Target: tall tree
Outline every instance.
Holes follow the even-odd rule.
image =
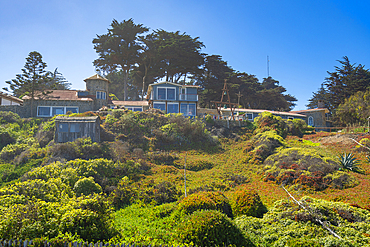
[[[319,107],[319,102],[321,101],[324,105],[325,108],[329,109],[329,111],[332,111],[333,109],[332,105],[330,103],[330,95],[327,89],[326,90],[323,84],[322,85],[318,90],[317,92],[313,92],[313,96],[308,100],[309,104],[305,105],[310,109],[311,109]]]
[[[17,74],[16,78],[6,82],[9,86],[12,91],[14,96],[19,97],[27,93],[31,100],[31,116],[33,116],[33,105],[35,97],[39,97],[40,96],[49,93],[45,90],[50,89],[48,83],[50,80],[49,73],[44,69],[47,67],[46,63],[42,61],[42,56],[38,51],[34,51],[29,53],[28,57],[26,58],[26,62],[21,74]]]
[[[115,18],[112,22],[107,34],[99,35],[93,40],[94,48],[100,57],[92,62],[97,69],[97,70],[107,72],[117,71],[122,70],[124,75],[124,100],[127,100],[128,96],[128,87],[127,89],[129,72],[136,67],[140,60],[140,53],[142,52],[142,48],[139,42],[139,35],[148,31],[149,29],[140,24],[134,24],[133,19],[125,20],[119,23]]]
[[[156,30],[154,33],[154,39],[157,44],[156,48],[158,52],[160,61],[161,68],[158,72],[163,74],[165,76],[165,80],[168,81],[177,83],[181,81],[185,82],[188,77],[201,73],[201,67],[204,63],[204,54],[200,53],[201,49],[205,45],[197,39],[200,37],[193,38],[185,33],[175,32],[169,32],[162,30]]]
[[[201,86],[200,91],[200,106],[205,107],[211,107],[210,101],[219,101],[221,96],[224,80],[228,78],[235,71],[227,65],[227,62],[223,61],[221,55],[211,55],[205,57],[205,63],[201,74],[197,74],[195,77],[196,84]]]
[[[63,90],[69,90],[71,87],[71,83],[69,83],[65,77],[58,71],[58,68],[57,68],[53,71],[55,72],[48,72],[48,78],[47,85],[48,89]]]
[[[370,74],[369,70],[365,69],[363,65],[359,64],[360,65],[351,64],[348,57],[344,56],[342,61],[338,60],[341,65],[341,67],[335,66],[335,72],[326,72],[330,75],[325,79],[325,86],[327,87],[330,103],[334,109],[336,108],[348,98],[355,93],[359,91],[366,91],[370,86]]]

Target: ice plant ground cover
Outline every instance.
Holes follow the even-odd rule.
[[[362,246],[370,243],[369,181],[370,168],[367,151],[358,147],[350,138],[365,144],[369,134],[315,133],[301,122],[285,121],[266,113],[247,127],[228,129],[196,119],[186,119],[178,115],[166,115],[155,113],[136,113],[129,111],[115,111],[110,114],[100,114],[103,143],[94,143],[86,137],[73,142],[57,144],[53,142],[54,120],[23,119],[8,113],[0,113],[0,226],[0,238],[37,239],[121,243],[132,243],[158,245],[180,245],[189,244],[222,246],[226,245],[235,246]],[[352,153],[363,173],[357,173],[350,170],[342,170],[337,157]],[[310,214],[298,207],[289,197],[282,186],[315,213]],[[317,223],[317,219],[330,225],[342,239],[337,239]],[[226,231],[233,238],[223,238]],[[186,177],[186,199],[185,194],[185,173]],[[84,113],[91,116],[97,113]]]

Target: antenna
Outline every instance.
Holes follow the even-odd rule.
[[[269,78],[269,56],[267,56],[267,74]]]

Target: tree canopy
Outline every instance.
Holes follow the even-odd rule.
[[[92,62],[99,71],[110,72],[122,70],[124,75],[124,100],[127,100],[128,94],[128,90],[127,88],[129,73],[132,69],[136,68],[138,63],[140,62],[140,55],[142,48],[138,38],[140,34],[147,32],[149,29],[140,24],[135,24],[132,19],[126,20],[119,22],[114,19],[111,24],[111,27],[106,34],[99,35],[93,40],[94,48],[100,57]]]
[[[230,67],[219,55],[213,55],[211,56],[206,56],[203,73],[196,77],[196,83],[201,86],[200,101],[200,105],[203,107],[212,107],[211,101],[219,101],[222,93],[222,87],[226,78],[232,103],[239,103],[243,108],[260,109],[287,111],[291,110],[294,106],[297,100],[295,97],[285,93],[286,89],[278,84],[280,82],[270,77],[264,78],[261,84],[256,76],[243,72],[237,72]]]
[[[325,105],[330,111],[334,113],[335,109],[347,99],[352,95],[359,91],[367,91],[370,87],[370,74],[369,70],[365,69],[364,65],[358,64],[360,65],[352,64],[347,56],[343,56],[342,60],[338,60],[341,66],[335,66],[335,72],[327,72],[329,77],[326,77],[324,82],[322,86],[312,97],[309,101],[310,102],[307,106],[310,108],[316,108],[319,100],[323,101]]]
[[[107,78],[111,81],[110,90],[114,90],[116,96],[122,100],[133,100],[144,99],[148,84],[163,80],[176,83],[187,84],[195,84],[201,86],[200,105],[204,107],[211,107],[210,101],[219,101],[225,78],[228,82],[230,93],[233,103],[239,103],[246,108],[255,108],[287,111],[293,108],[297,99],[286,93],[286,89],[276,80],[270,77],[264,78],[262,83],[253,75],[243,72],[238,72],[233,69],[218,55],[206,55],[200,50],[206,46],[196,37],[194,38],[184,32],[177,31],[169,32],[159,28],[143,36],[149,29],[140,24],[135,24],[131,19],[120,22],[113,20],[107,34],[99,35],[93,40],[94,48],[100,57],[93,62],[98,71],[107,72]],[[122,81],[124,87],[122,91]]]

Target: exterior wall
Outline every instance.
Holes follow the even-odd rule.
[[[77,106],[79,109],[79,113],[85,112],[88,111],[94,111],[93,106],[94,106],[94,102],[90,101],[78,101],[58,100],[35,100],[33,104],[33,113],[35,118],[37,115],[37,107],[40,106]],[[31,109],[31,102],[29,101],[25,101],[24,103],[24,107],[29,107],[27,108]],[[30,115],[30,111],[28,116],[25,117],[31,117]]]
[[[98,117],[92,119],[88,117],[84,118],[72,118],[74,117],[62,118],[64,117],[58,118],[57,116],[56,121],[55,142],[59,143],[70,142],[83,137],[90,137],[93,142],[100,142],[100,125]],[[80,130],[76,132],[71,132],[71,125],[78,124]],[[68,125],[68,131],[62,131],[62,125],[64,128]]]
[[[14,101],[4,98],[0,98],[0,105],[20,105],[20,104]]]
[[[27,107],[22,106],[18,105],[0,105],[0,111],[10,111],[17,114],[22,118],[28,117],[29,114],[30,116],[30,109]]]
[[[327,127],[325,112],[326,111],[313,111],[311,112],[300,113],[307,116],[306,122],[308,125],[308,118],[312,116],[314,120],[314,126],[312,127]]]
[[[31,107],[31,101],[27,100],[26,102],[25,100],[23,106],[15,105],[0,106],[0,111],[11,111],[17,114],[22,118],[37,117],[37,107],[40,106],[77,106],[79,109],[79,113],[85,112],[88,111],[93,111],[93,105],[94,103],[90,101],[71,101],[65,100],[61,101],[53,100],[34,100],[33,105],[33,107]],[[33,116],[31,116],[31,108],[33,109]]]
[[[92,95],[96,96],[96,92],[101,91],[106,93],[106,99],[95,99],[94,102],[93,109],[90,110],[96,111],[100,109],[100,108],[104,106],[108,106],[108,100],[109,94],[108,85],[108,81],[95,79],[87,79],[86,82],[86,88],[90,95]]]

